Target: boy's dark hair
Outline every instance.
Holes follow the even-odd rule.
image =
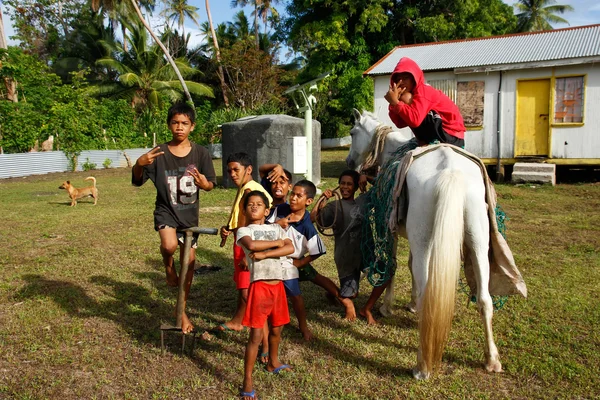
[[[291,172],[286,169],[283,170],[285,175],[290,183],[292,182],[292,176]]]
[[[254,190],[252,191],[251,191],[246,195],[244,199],[243,204],[244,209],[246,208],[250,197],[255,196],[260,196],[264,202],[268,210],[270,208],[270,204],[268,199],[264,192],[258,190]]]
[[[228,156],[227,160],[227,164],[231,163],[232,162],[236,162],[238,163],[246,168],[252,165],[252,160],[250,156],[246,153],[242,152],[236,152],[238,153],[233,153]]]
[[[186,115],[190,120],[192,124],[195,124],[195,109],[186,103],[176,103],[169,108],[168,113],[167,120],[167,124],[169,124],[174,116],[178,114]]]
[[[347,176],[351,177],[353,181],[354,185],[354,188],[357,189],[358,187],[360,174],[357,171],[353,170],[344,170],[340,175],[338,181],[338,183],[342,183],[341,182],[342,177]]]
[[[298,186],[303,187],[305,191],[308,199],[314,199],[314,198],[316,194],[316,186],[311,181],[304,179],[299,181],[293,186]]]

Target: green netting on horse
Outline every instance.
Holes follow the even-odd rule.
[[[389,230],[388,222],[393,206],[393,191],[396,180],[398,165],[407,152],[418,147],[417,139],[413,138],[397,149],[381,169],[376,178],[371,189],[365,194],[367,198],[365,204],[365,219],[367,223],[363,225],[363,240],[360,245],[363,258],[363,265],[369,281],[374,286],[380,286],[388,281],[395,273],[396,264],[394,246],[395,242],[393,233]]]

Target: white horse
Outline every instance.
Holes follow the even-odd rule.
[[[463,253],[471,257],[477,285],[477,306],[484,322],[486,369],[491,372],[502,372],[498,351],[493,339],[492,326],[493,303],[488,288],[490,273],[488,254],[490,236],[484,183],[480,168],[472,161],[447,147],[441,147],[414,160],[407,173],[406,180],[408,210],[404,226],[398,228],[398,232],[407,238],[410,247],[413,282],[413,297],[419,317],[420,341],[416,366],[412,373],[416,379],[426,379],[439,367],[454,313],[456,287]],[[372,113],[354,111],[355,125],[351,131],[352,141],[347,163],[350,168],[355,168],[363,163],[366,157],[365,151],[380,124]],[[393,151],[412,137],[409,129],[389,133],[377,162],[382,166]]]

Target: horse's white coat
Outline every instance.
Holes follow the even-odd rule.
[[[485,188],[479,167],[470,160],[445,147],[441,147],[414,160],[408,172],[406,179],[408,194],[408,212],[405,226],[398,231],[409,240],[411,259],[411,270],[413,277],[413,300],[419,313],[421,339],[414,376],[419,379],[427,378],[441,360],[441,356],[454,310],[454,298],[462,251],[467,256],[472,258],[477,284],[477,306],[484,322],[486,366],[487,371],[498,372],[502,370],[497,349],[493,339],[492,326],[493,303],[488,288],[490,273],[488,257],[489,235],[489,223],[485,198]],[[355,125],[351,131],[352,143],[347,161],[348,167],[355,168],[364,161],[366,149],[379,123],[372,113],[354,111]],[[413,136],[405,129],[389,134],[380,160],[380,166],[386,161],[394,150]]]

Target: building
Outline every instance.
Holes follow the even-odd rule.
[[[467,129],[465,137],[466,149],[482,158],[486,164],[501,166],[532,160],[561,165],[600,165],[600,24],[556,30],[412,45],[396,47],[363,74],[374,78],[375,112],[381,121],[392,126],[384,96],[388,89],[392,71],[402,57],[410,57],[423,69],[427,83],[443,91],[457,103],[461,110]]]

